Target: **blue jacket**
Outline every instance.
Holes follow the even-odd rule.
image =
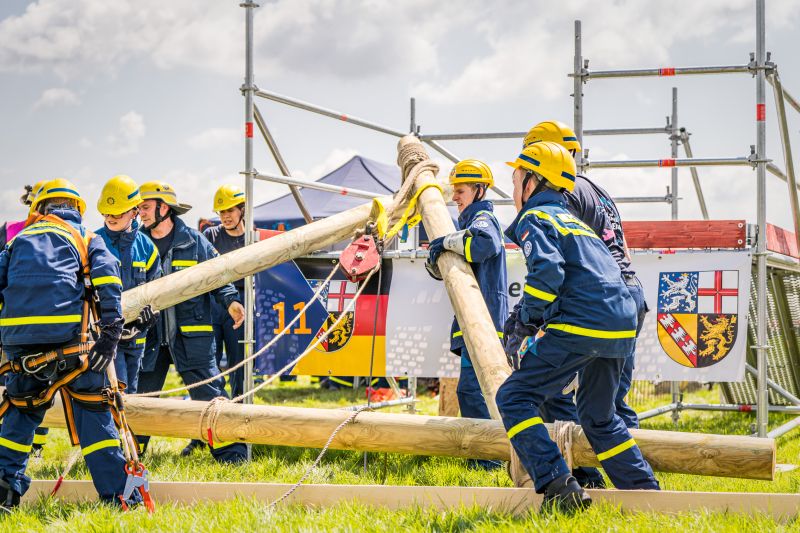
[[[58,225],[45,221],[40,221],[25,228],[0,252],[0,342],[6,345],[63,344],[78,338],[81,330],[85,291],[80,254],[71,233]],[[81,223],[81,215],[74,209],[60,209],[51,213],[71,225],[82,235],[87,243],[91,282],[99,298],[100,326],[110,325],[121,320],[121,302],[122,284],[117,262],[100,237],[90,237]]]
[[[602,357],[620,358],[629,356],[633,349],[637,326],[636,306],[626,287],[618,265],[601,239],[588,226],[566,210],[564,197],[560,193],[548,189],[530,198],[506,232],[507,236],[520,246],[525,257],[528,271],[518,320],[527,325],[545,329],[545,335],[538,341],[571,352]]]
[[[467,238],[465,245],[465,259],[470,264],[496,329],[498,336],[502,337],[503,325],[508,315],[507,277],[504,241],[501,227],[493,213],[493,204],[489,201],[484,200],[472,203],[459,214],[458,225],[460,230],[468,229],[472,236]],[[451,351],[458,352],[465,344],[461,329],[455,317],[451,329]]]
[[[155,367],[158,352],[162,343],[169,346],[177,371],[212,368],[216,366],[215,347],[211,317],[211,301],[212,295],[226,310],[232,302],[239,300],[238,293],[231,283],[180,303],[161,312],[158,324],[148,332],[146,348],[142,371],[152,371]],[[162,273],[166,275],[185,269],[213,258],[219,255],[207,239],[198,231],[187,226],[179,217],[173,216],[174,228],[174,237],[171,247],[161,259]]]
[[[109,229],[105,226],[96,231],[97,235],[101,237],[109,250],[119,262],[123,290],[128,290],[154,280],[161,276],[161,266],[157,249],[151,240],[142,232],[138,221],[134,220],[130,231],[124,232],[118,232]],[[127,348],[144,347],[146,339],[146,332],[142,332],[136,337],[126,341],[120,341],[120,347]]]

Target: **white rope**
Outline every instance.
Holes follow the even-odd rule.
[[[570,421],[556,420],[554,423],[554,430],[555,442],[565,460],[570,471],[572,471],[574,462],[573,459],[572,447],[573,441],[573,431],[576,425],[574,422]]]

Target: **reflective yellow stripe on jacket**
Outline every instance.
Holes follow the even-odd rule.
[[[196,325],[192,326],[180,326],[180,330],[182,333],[199,332],[213,332],[213,327],[210,325]]]
[[[82,453],[84,457],[98,450],[107,448],[112,447],[119,447],[121,442],[117,439],[107,439],[95,443],[88,446],[82,449]]]
[[[91,281],[94,286],[99,286],[109,284],[116,284],[122,286],[122,280],[117,276],[103,276],[96,278],[92,278]]]
[[[0,319],[0,327],[27,325],[56,324],[75,323],[80,323],[82,319],[82,315],[63,315],[59,316],[32,316],[22,317],[4,318]]]
[[[597,454],[597,458],[600,462],[611,458],[631,448],[636,445],[636,441],[632,438],[604,452]]]
[[[199,263],[195,260],[174,260],[170,263],[174,267],[190,267],[196,265]],[[147,262],[150,263],[150,261]]]
[[[526,429],[538,425],[543,424],[543,420],[539,417],[532,417],[517,424],[508,430],[507,434],[509,439],[513,438],[515,436]]]
[[[0,446],[5,447],[18,452],[25,453],[30,453],[32,450],[32,445],[27,445],[15,442],[5,438],[0,437]]]
[[[612,339],[636,338],[636,330],[609,331],[603,330],[598,330],[565,324],[548,324],[545,328],[550,329],[557,330],[576,335],[595,338]]]
[[[529,285],[525,284],[524,288],[524,292],[532,296],[548,302],[552,302],[558,297],[554,294],[552,294],[536,288]]]

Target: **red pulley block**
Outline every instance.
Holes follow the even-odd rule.
[[[356,282],[364,279],[368,273],[380,264],[380,255],[378,249],[377,244],[372,235],[367,234],[356,239],[341,252],[339,264],[347,277],[351,282]]]

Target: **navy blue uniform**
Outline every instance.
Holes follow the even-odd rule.
[[[80,254],[71,232],[52,222],[40,221],[27,227],[10,242],[0,254],[0,302],[0,340],[10,360],[18,359],[28,354],[56,349],[80,341],[84,296],[84,284]],[[82,451],[96,488],[102,499],[112,501],[122,494],[126,478],[118,433],[110,412],[86,407],[77,402],[71,402]],[[5,415],[0,433],[0,477],[17,493],[24,494],[30,486],[30,479],[25,472],[34,437],[34,431],[43,420],[46,407],[21,411],[12,404]],[[91,282],[99,299],[100,327],[112,327],[122,321],[120,298],[122,289],[117,262],[107,250],[102,238],[90,238],[81,224],[81,217],[75,209],[59,209],[52,213],[74,227],[87,242]],[[41,392],[49,386],[49,381],[40,381],[27,373],[7,373],[6,385],[9,395],[18,396]],[[87,371],[70,384],[72,391],[98,394],[107,384],[105,373]]]
[[[108,249],[117,259],[119,264],[123,290],[131,289],[158,278],[161,274],[161,265],[158,259],[158,251],[153,243],[140,229],[138,221],[134,220],[129,231],[120,232],[111,230],[104,226],[96,232],[104,241]],[[136,394],[138,385],[138,379],[144,352],[147,332],[143,330],[132,339],[121,340],[118,346],[115,364],[116,373],[119,380],[126,384],[126,393],[131,394]]]
[[[572,192],[563,192],[568,210],[586,224],[603,240],[619,267],[629,291],[637,306],[637,337],[642,328],[647,309],[642,286],[631,265],[626,249],[621,220],[617,207],[611,197],[606,191],[584,176],[578,175]],[[617,413],[629,428],[637,428],[639,424],[636,412],[624,401],[631,386],[635,359],[633,350],[631,356],[625,359],[619,385],[615,399],[615,405]],[[556,419],[576,421],[577,414],[573,400],[573,392],[566,395],[561,394],[549,400],[543,406],[544,420],[551,422]]]
[[[504,241],[501,227],[493,213],[493,206],[490,201],[482,200],[470,204],[459,214],[458,223],[458,230],[469,230],[471,236],[466,238],[464,249],[465,258],[471,267],[499,336],[502,337],[502,327],[508,314],[507,279]],[[461,415],[470,418],[490,419],[490,415],[467,350],[463,334],[455,317],[451,329],[451,337],[450,350],[461,356],[461,368],[457,391]]]
[[[162,390],[169,367],[173,363],[187,386],[220,374],[215,359],[216,352],[211,319],[211,297],[215,298],[226,310],[233,301],[238,301],[238,293],[230,283],[210,292],[198,296],[161,311],[159,321],[148,333],[143,365],[139,381],[139,391],[143,393]],[[180,218],[173,216],[172,246],[160,257],[164,276],[219,256],[217,252],[204,236],[196,230],[187,226]],[[244,443],[224,442],[214,442],[211,454],[220,462],[238,462],[246,459],[246,447]],[[219,396],[225,396],[222,380],[217,380],[189,391],[192,400],[207,401]],[[150,438],[140,437],[141,444],[145,447]]]
[[[219,366],[222,360],[223,350],[227,356],[228,368],[233,366],[244,360],[244,327],[234,329],[234,322],[227,309],[212,301],[212,324],[215,340],[217,365]],[[244,235],[234,237],[229,235],[221,225],[207,228],[202,233],[221,255],[243,247],[245,243]],[[244,393],[244,368],[241,368],[228,375],[232,396],[236,397]],[[244,278],[233,283],[238,292],[240,301],[244,303]]]
[[[600,238],[588,226],[566,210],[564,198],[560,193],[547,189],[529,199],[506,233],[523,251],[528,269],[522,301],[516,317],[523,325],[544,330],[545,334],[536,341],[531,337],[524,340],[520,350],[522,358],[519,370],[515,371],[498,390],[496,401],[510,440],[526,469],[532,477],[537,492],[543,492],[548,483],[570,472],[555,443],[550,439],[538,408],[545,400],[559,393],[577,372],[581,372],[581,384],[577,394],[578,418],[591,445],[615,486],[621,489],[657,489],[658,485],[650,468],[620,417],[614,412],[614,400],[623,363],[633,348],[637,325],[636,308],[613,258]]]

